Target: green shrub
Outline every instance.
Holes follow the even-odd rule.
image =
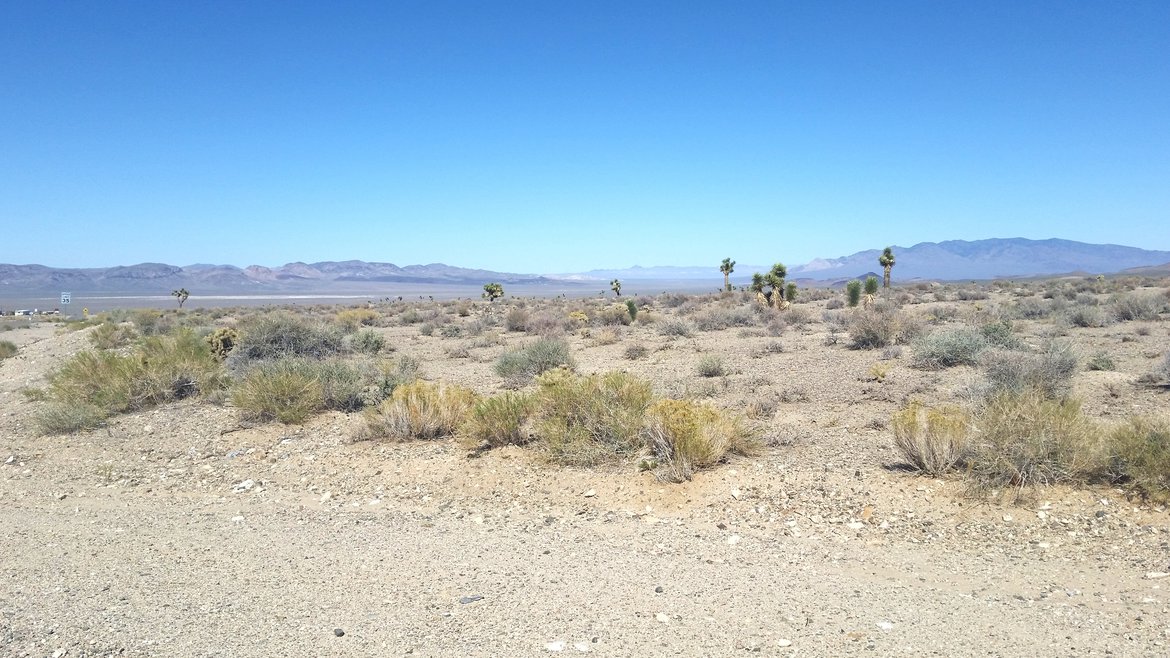
[[[1170,495],[1170,423],[1164,419],[1142,418],[1130,418],[1108,435],[1108,448],[1110,455],[1110,473],[1115,481],[1124,483],[1146,497],[1165,501]]]
[[[4,340],[6,341],[0,341],[0,360],[10,358],[14,356],[19,352],[16,344],[10,341]]]
[[[389,438],[396,441],[437,439],[454,435],[476,403],[476,393],[462,387],[440,383],[436,384],[419,380],[396,388],[391,397],[365,413],[366,425],[365,436],[369,438]]]
[[[532,438],[527,424],[535,408],[534,398],[527,394],[507,391],[499,395],[479,400],[472,409],[470,416],[462,429],[461,436],[466,447],[477,447],[486,443],[493,448],[508,445],[523,445]]]
[[[105,410],[87,403],[53,402],[38,411],[34,417],[34,424],[38,432],[45,434],[61,434],[99,427],[109,415]]]
[[[649,351],[645,345],[639,344],[634,344],[626,347],[624,354],[624,358],[631,360],[638,360],[646,357]]]
[[[696,471],[713,466],[725,459],[728,454],[749,455],[758,448],[754,432],[750,431],[742,418],[706,404],[689,400],[660,400],[647,408],[645,425],[642,431],[643,440],[659,465],[656,474],[663,481],[680,482],[690,479]]]
[[[722,358],[716,355],[707,355],[702,358],[697,365],[697,371],[700,376],[707,377],[716,377],[728,374],[728,370]]]
[[[633,320],[626,304],[620,303],[604,307],[595,312],[593,318],[593,324],[600,326],[608,326],[619,325],[626,326],[631,324]]]
[[[245,418],[262,421],[275,420],[285,424],[299,424],[325,409],[324,391],[321,383],[305,370],[289,360],[279,360],[263,364],[249,371],[232,391],[231,400]]]
[[[918,470],[935,477],[950,471],[965,460],[968,451],[971,419],[968,413],[956,407],[947,407],[927,409],[919,401],[911,401],[908,406],[894,414],[892,421],[896,446],[906,460]]]
[[[345,333],[351,333],[356,331],[363,326],[369,327],[374,325],[379,317],[377,312],[368,308],[343,309],[335,316],[335,321]]]
[[[638,306],[634,300],[630,299],[625,302],[627,308],[627,312],[629,317],[632,322],[637,320],[638,310]]]
[[[915,339],[912,345],[913,354],[911,364],[915,368],[932,370],[952,367],[960,365],[977,365],[980,354],[988,347],[988,342],[982,332],[969,328],[958,328],[949,330],[933,332]]]
[[[1021,349],[1025,346],[1013,332],[1013,326],[1010,320],[1004,319],[999,319],[986,322],[979,327],[979,331],[988,344],[993,347],[998,347],[1008,349]]]
[[[373,329],[363,329],[354,333],[348,337],[348,347],[353,351],[362,354],[374,355],[382,351],[386,345],[386,338],[380,333]]]
[[[849,307],[854,308],[858,306],[861,300],[862,284],[859,280],[850,280],[846,286],[846,293],[847,303]]]
[[[131,313],[131,318],[139,333],[144,336],[162,335],[168,333],[173,327],[173,322],[170,316],[156,309],[137,309]]]
[[[640,435],[646,410],[652,401],[651,383],[626,373],[612,372],[602,375],[578,376],[564,369],[556,369],[543,374],[537,380],[535,399],[537,410],[534,420],[535,435],[553,462],[574,466],[588,466],[637,452],[643,445]]]
[[[495,372],[513,386],[524,386],[537,376],[551,369],[560,367],[575,368],[575,362],[570,353],[570,347],[563,339],[551,337],[541,337],[528,345],[508,351],[499,358],[495,365]]]
[[[1005,392],[1019,395],[1029,391],[1038,391],[1050,399],[1062,398],[1071,388],[1071,381],[1077,370],[1078,357],[1067,342],[1049,341],[1036,353],[1011,352],[999,350],[989,350],[982,360],[989,387],[988,396]]]

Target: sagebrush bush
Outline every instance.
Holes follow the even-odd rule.
[[[438,439],[454,435],[476,402],[477,396],[473,391],[459,386],[418,380],[398,387],[389,398],[365,412],[366,429],[364,434],[368,438],[387,438],[398,441]]]
[[[511,350],[502,355],[495,364],[495,372],[505,379],[510,386],[522,386],[527,384],[538,375],[554,368],[563,367],[573,369],[575,365],[568,343],[560,338],[542,337],[527,345]]]
[[[977,365],[980,355],[988,346],[988,341],[980,331],[965,327],[941,331],[935,331],[915,339],[912,344],[912,356],[911,365],[916,368],[932,370],[952,367],[960,365]]]
[[[502,394],[477,401],[461,431],[462,442],[468,447],[476,447],[486,444],[492,447],[500,447],[506,445],[522,445],[527,443],[533,438],[527,424],[535,409],[535,397],[524,393],[507,391]]]
[[[1109,433],[1107,442],[1110,458],[1109,471],[1114,481],[1125,484],[1142,495],[1159,500],[1166,500],[1170,495],[1170,421],[1162,419],[1137,417],[1129,419]]]
[[[1101,350],[1096,352],[1089,357],[1086,362],[1086,369],[1090,371],[1111,371],[1116,370],[1116,364],[1113,358],[1106,351]]]
[[[626,347],[623,354],[626,359],[632,360],[636,360],[644,358],[648,355],[649,351],[645,345],[639,344],[634,344]]]
[[[140,334],[144,336],[163,335],[169,332],[173,327],[173,322],[172,317],[156,309],[139,309],[131,312],[131,319]]]
[[[1085,328],[1097,328],[1106,326],[1109,322],[1109,318],[1105,312],[1098,306],[1075,306],[1068,310],[1066,317],[1067,321],[1073,326]]]
[[[640,434],[645,413],[653,398],[650,383],[627,373],[612,372],[602,375],[578,376],[562,368],[543,373],[537,380],[535,399],[537,410],[534,419],[535,435],[551,459],[557,463],[575,466],[588,466],[637,452],[642,446]]]
[[[527,330],[528,323],[530,315],[528,311],[523,308],[517,307],[513,307],[506,313],[504,324],[506,329],[511,332],[523,332]]]
[[[715,308],[695,314],[694,325],[701,331],[713,331],[736,327],[749,327],[759,325],[759,320],[755,311],[750,307],[740,307],[727,309]]]
[[[706,404],[689,400],[658,400],[647,409],[645,425],[642,432],[644,442],[658,463],[656,474],[660,479],[671,482],[689,481],[696,471],[713,466],[725,459],[728,454],[748,455],[754,452],[757,446],[754,435],[742,418]]]
[[[373,355],[382,351],[386,346],[386,337],[374,329],[362,329],[346,337],[345,343],[351,351],[362,354]]]
[[[6,359],[15,356],[18,352],[18,348],[16,344],[10,341],[4,340],[6,341],[0,341],[0,359]]]
[[[880,307],[870,310],[865,310],[854,314],[849,319],[847,329],[851,342],[850,347],[857,349],[875,349],[898,344],[906,344],[921,332],[921,325],[917,320],[901,310]]]
[[[693,335],[694,331],[694,326],[688,321],[678,318],[671,318],[662,321],[657,324],[657,330],[660,335],[675,337],[689,337]]]
[[[971,425],[971,415],[960,408],[951,406],[935,408],[927,408],[915,399],[901,410],[895,413],[892,420],[896,446],[908,463],[920,471],[936,477],[948,472],[963,463],[968,454]]]
[[[342,332],[336,327],[311,323],[298,317],[285,313],[271,313],[241,324],[239,340],[228,359],[229,366],[234,370],[242,369],[252,362],[293,357],[301,357],[321,359],[342,353],[344,349]]]
[[[717,377],[726,375],[729,372],[722,358],[716,355],[706,355],[699,360],[696,369],[699,375],[705,377]]]
[[[1119,295],[1110,302],[1110,309],[1113,317],[1119,321],[1152,320],[1157,319],[1163,305],[1161,299],[1155,294],[1134,292]]]
[[[1000,350],[988,350],[981,359],[988,383],[988,396],[1004,392],[1019,394],[1029,391],[1039,391],[1050,399],[1062,398],[1071,388],[1071,381],[1077,370],[1078,358],[1069,343],[1058,341],[1049,341],[1036,353]]]

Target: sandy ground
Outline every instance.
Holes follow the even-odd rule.
[[[593,472],[553,467],[517,447],[470,458],[452,442],[397,444],[352,441],[361,418],[332,412],[301,426],[244,426],[232,408],[189,401],[112,419],[107,428],[65,436],[36,436],[30,422],[38,404],[20,395],[69,354],[88,347],[85,331],[59,334],[48,324],[3,333],[21,352],[0,366],[0,656],[269,656],[314,655],[519,656],[589,653],[608,656],[845,655],[1036,656],[1162,656],[1170,654],[1170,524],[1165,510],[1127,500],[1120,490],[1044,488],[1016,503],[992,504],[966,496],[960,483],[926,479],[901,470],[886,419],[910,395],[953,400],[974,373],[960,369],[924,373],[895,358],[881,383],[867,375],[879,355],[825,344],[826,328],[818,323],[774,337],[741,335],[736,328],[671,340],[645,328],[628,328],[612,346],[574,336],[573,350],[585,372],[624,368],[649,376],[663,394],[700,391],[733,408],[770,395],[783,399],[765,425],[770,447],[758,457],[736,459],[683,484],[664,484],[626,464]],[[1134,323],[1076,332],[1078,347],[1116,351],[1118,372],[1080,372],[1076,386],[1088,412],[1100,418],[1165,409],[1165,392],[1135,387],[1132,380],[1166,349],[1167,328],[1156,322],[1140,335]],[[500,387],[490,365],[503,346],[472,349],[470,359],[444,356],[457,341],[402,328],[386,329],[401,353],[419,357],[428,378],[457,381],[489,394]],[[733,372],[713,381],[693,373],[697,354],[722,354]],[[644,361],[622,359],[624,348],[639,341],[651,350]]]

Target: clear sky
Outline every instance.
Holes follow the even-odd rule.
[[[802,262],[893,244],[995,237],[1063,238],[1170,250],[1170,1],[1154,1],[692,2],[599,1],[160,2],[7,0],[0,13],[0,262],[89,267],[142,262],[260,264],[356,259],[406,264],[438,262],[507,271],[555,273],[634,265]]]

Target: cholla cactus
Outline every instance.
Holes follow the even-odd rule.
[[[219,328],[207,336],[205,339],[210,346],[212,354],[217,358],[221,360],[225,359],[232,350],[239,340],[238,332],[234,329],[230,328]]]

